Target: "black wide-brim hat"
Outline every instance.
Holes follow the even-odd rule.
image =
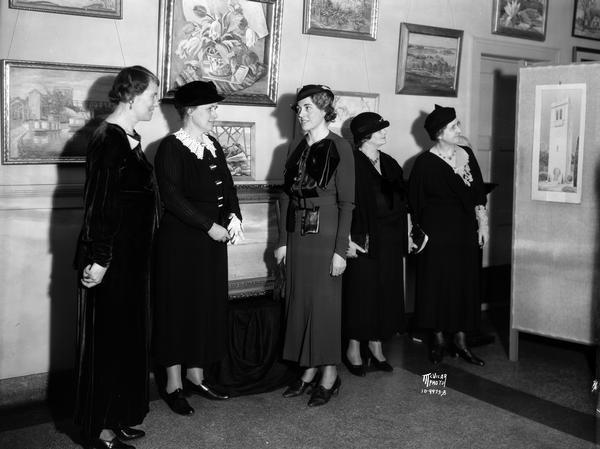
[[[357,142],[365,137],[389,126],[390,125],[389,121],[383,119],[379,114],[372,112],[363,112],[353,118],[350,124],[350,129],[353,135],[354,141]]]
[[[219,94],[215,85],[212,81],[201,81],[199,80],[190,82],[177,88],[172,97],[172,102],[180,106],[196,106],[220,102],[226,98]]]
[[[448,107],[443,107],[439,105],[435,104],[434,110],[427,116],[425,120],[424,127],[432,140],[435,142],[437,133],[456,118],[456,113],[454,108]]]

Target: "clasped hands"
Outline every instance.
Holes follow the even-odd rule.
[[[82,273],[81,282],[84,287],[90,288],[100,284],[108,268],[95,263],[86,266]]]
[[[240,241],[245,239],[243,232],[243,228],[241,220],[234,214],[231,215],[230,221],[226,228],[214,222],[212,226],[208,231],[208,235],[214,240],[220,242],[229,242],[234,245]]]

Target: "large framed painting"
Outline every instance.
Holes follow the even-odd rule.
[[[114,67],[8,60],[2,60],[3,85],[2,98],[2,164],[13,164],[81,163],[85,161],[87,143],[94,129],[112,110],[113,106],[108,99],[108,93],[120,68]]]
[[[367,40],[376,40],[378,13],[378,0],[304,0],[304,18],[303,33],[308,34]]]
[[[595,49],[576,46],[573,47],[572,60],[574,62],[587,62],[600,61],[600,50]]]
[[[574,0],[574,8],[572,34],[575,37],[596,40],[600,40],[600,1],[596,0]]]
[[[463,30],[458,30],[412,24],[402,22],[400,32],[399,52],[397,69],[396,94],[442,96],[457,97]]]
[[[492,32],[496,34],[543,41],[545,40],[546,31],[548,0],[494,0]]]
[[[535,93],[534,128],[532,166],[532,200],[571,203],[581,203],[584,137],[586,105],[586,83],[571,84],[537,85]]]
[[[168,96],[169,91],[179,86],[195,80],[213,81],[220,93],[227,98],[223,103],[274,106],[276,101],[278,82],[278,71],[282,13],[282,1],[240,0],[161,0],[160,7],[159,54],[159,73],[162,78],[163,95]]]
[[[212,135],[218,140],[224,151],[228,167],[235,182],[242,181],[251,181],[255,180],[255,122],[247,122],[215,121],[212,131]]]
[[[122,19],[122,0],[22,0],[9,0],[9,8],[55,13],[78,15],[117,19]]]

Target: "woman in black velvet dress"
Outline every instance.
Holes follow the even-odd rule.
[[[472,150],[465,145],[454,109],[436,106],[434,111],[426,118],[425,127],[435,146],[417,157],[409,179],[409,201],[413,222],[417,222],[430,239],[423,250],[416,255],[417,269],[415,309],[418,327],[433,330],[433,338],[430,355],[434,363],[440,362],[446,349],[452,354],[457,354],[470,363],[483,366],[484,362],[473,354],[467,346],[465,333],[477,329],[480,316],[480,273],[481,261],[480,248],[488,241],[488,230],[485,192],[481,172]],[[444,333],[452,335],[453,344],[445,345]]]
[[[160,193],[165,209],[157,239],[156,266],[155,347],[157,363],[167,368],[166,400],[171,409],[178,414],[191,415],[194,411],[185,398],[184,390],[213,399],[227,399],[227,395],[204,380],[204,370],[225,357],[227,336],[226,317],[228,294],[228,273],[227,242],[234,244],[243,238],[241,222],[242,218],[235,187],[221,147],[216,139],[208,134],[216,117],[217,103],[223,99],[212,82],[194,81],[176,89],[174,98],[175,106],[183,120],[183,128],[162,140],[155,158],[155,164]],[[182,379],[182,366],[187,369]]]
[[[368,342],[370,364],[372,368],[388,372],[394,370],[383,355],[382,340],[388,339],[404,328],[404,257],[408,250],[407,213],[407,193],[402,169],[393,158],[379,149],[386,143],[388,122],[377,113],[365,112],[355,116],[350,125],[355,144],[356,201],[352,219],[351,236],[348,252],[348,265],[344,275],[343,296],[343,323],[344,335],[349,340],[346,352],[347,367],[352,374],[364,377],[366,370],[360,353],[360,341]]]
[[[78,295],[78,326],[77,395],[74,421],[81,427],[88,447],[113,448],[133,448],[121,441],[142,437],[144,432],[130,427],[141,423],[148,411],[149,307],[149,273],[152,243],[157,221],[158,206],[151,165],[141,151],[140,138],[134,128],[138,122],[150,120],[157,103],[158,79],[142,66],[124,68],[117,76],[109,96],[116,108],[94,133],[87,153],[83,227],[79,238],[75,264],[80,276]]]

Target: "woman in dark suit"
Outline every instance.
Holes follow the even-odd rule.
[[[298,92],[294,109],[305,135],[293,143],[285,167],[284,191],[280,200],[280,223],[279,246],[275,253],[277,261],[286,263],[286,327],[283,354],[284,359],[296,362],[304,369],[302,376],[284,391],[284,398],[302,395],[310,388],[312,392],[308,406],[319,406],[326,403],[338,392],[341,383],[336,366],[341,360],[341,305],[342,275],[346,266],[346,258],[354,198],[354,162],[351,148],[346,140],[328,130],[328,123],[337,117],[333,105],[334,95],[328,87],[319,85],[306,85]],[[320,378],[315,377],[320,369]]]
[[[430,239],[423,251],[416,255],[417,269],[415,310],[419,327],[433,330],[430,358],[436,364],[442,360],[445,351],[458,355],[469,363],[483,366],[484,362],[472,353],[466,343],[466,332],[476,330],[480,316],[480,250],[489,238],[486,207],[486,196],[480,168],[471,149],[463,143],[460,126],[454,109],[436,105],[425,121],[425,127],[434,144],[432,148],[417,157],[409,178],[409,200],[413,222],[417,222]],[[444,334],[452,334],[452,344],[446,344]]]
[[[366,372],[360,350],[360,341],[368,342],[370,366],[375,369],[389,372],[393,369],[384,356],[381,342],[391,337],[404,328],[404,274],[403,257],[408,251],[407,212],[407,193],[402,169],[394,159],[379,149],[386,143],[388,122],[375,112],[365,112],[355,116],[350,125],[356,148],[355,152],[356,198],[352,221],[351,238],[347,254],[348,264],[344,277],[343,302],[343,324],[344,334],[349,341],[346,353],[347,367],[352,374],[363,377]]]
[[[156,361],[167,370],[166,400],[171,409],[178,414],[191,415],[194,411],[185,398],[184,390],[213,399],[227,399],[227,395],[204,380],[204,369],[221,360],[226,353],[226,310],[228,298],[228,275],[227,242],[234,244],[243,238],[240,209],[235,187],[219,142],[207,133],[212,129],[218,103],[223,99],[212,82],[194,81],[176,89],[173,101],[183,121],[183,128],[162,140],[155,158],[155,164],[160,193],[165,209],[157,239],[155,330]],[[182,365],[187,369],[182,379]]]
[[[145,432],[130,427],[141,423],[148,411],[148,384],[149,270],[153,237],[157,222],[158,207],[151,166],[141,149],[140,138],[134,128],[138,122],[150,120],[157,104],[158,78],[142,66],[132,66],[120,71],[108,96],[117,107],[95,131],[88,147],[84,195],[84,222],[79,238],[75,263],[80,275],[80,286],[78,292],[78,324],[77,395],[74,419],[82,428],[86,446],[98,448],[134,448],[120,441],[142,437]]]

